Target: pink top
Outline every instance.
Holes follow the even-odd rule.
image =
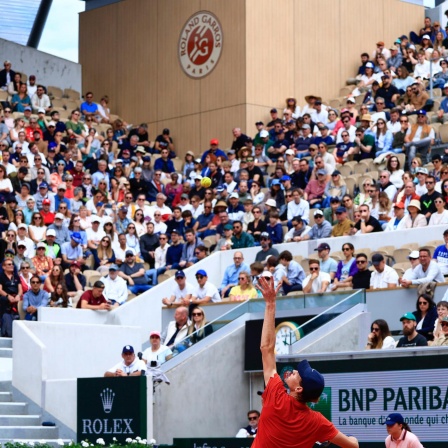
[[[390,435],[387,437],[385,442],[386,448],[423,448],[423,446],[420,442],[416,435],[404,429],[398,439],[393,439]]]

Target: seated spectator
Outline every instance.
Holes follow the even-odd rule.
[[[143,352],[142,357],[142,361],[146,363],[147,366],[154,366],[155,362],[155,366],[159,366],[169,360],[173,357],[173,353],[169,347],[165,345],[161,344],[161,336],[160,332],[156,331],[151,331],[149,337],[150,346]]]
[[[445,209],[445,203],[442,197],[438,197],[432,202],[436,210],[430,214],[429,222],[428,225],[431,226],[437,225],[448,224],[448,210]],[[424,203],[423,196],[422,198],[422,204]]]
[[[194,286],[190,283],[186,281],[185,273],[181,270],[178,270],[174,276],[176,283],[172,291],[172,295],[168,298],[166,297],[162,299],[162,303],[169,307],[172,306],[177,306],[188,305],[194,291]]]
[[[190,322],[188,318],[188,308],[184,306],[181,306],[176,309],[174,316],[174,320],[170,321],[161,339],[163,344],[171,348],[176,344],[186,338]]]
[[[448,310],[448,302],[445,302],[444,309],[445,307],[446,312],[444,316],[439,318],[437,322],[438,331],[435,334],[434,341],[428,345],[435,346],[448,346],[448,314],[447,316]],[[439,309],[439,303],[438,306]]]
[[[331,236],[336,237],[341,236],[345,236],[349,235],[352,228],[353,228],[354,224],[348,217],[347,211],[346,207],[338,206],[335,211],[337,221],[334,225],[331,232]]]
[[[81,247],[82,240],[81,235],[77,232],[73,232],[70,237],[70,242],[63,243],[61,246],[62,261],[62,265],[63,269],[67,269],[73,262],[77,262],[83,268],[85,264],[85,260],[83,256],[82,245]]]
[[[55,240],[58,245],[61,246],[66,242],[70,242],[70,233],[67,226],[64,223],[64,215],[60,213],[56,213],[54,220],[54,223],[48,226],[47,235],[48,237],[50,230],[54,230],[56,236]]]
[[[395,185],[390,181],[390,174],[391,173],[386,170],[382,170],[379,177],[380,190],[381,192],[385,192],[391,201],[393,201],[397,193],[397,189]]]
[[[240,198],[237,192],[235,192],[230,195],[229,200],[228,212],[229,218],[233,221],[242,221],[244,217],[244,213],[245,213],[243,205],[239,202]]]
[[[362,233],[362,234],[367,233],[378,232],[382,231],[382,227],[378,220],[372,216],[371,217],[370,209],[369,205],[365,204],[361,204],[358,209],[361,215],[361,219],[356,223],[351,232],[351,234]]]
[[[254,240],[251,234],[243,231],[243,226],[242,221],[238,220],[233,220],[233,225],[232,248],[235,249],[240,249],[254,246]]]
[[[46,244],[43,242],[39,242],[36,247],[36,256],[32,259],[35,270],[37,275],[41,277],[45,277],[51,270],[54,264],[52,258],[46,255]]]
[[[409,254],[408,259],[411,264],[411,267],[405,271],[402,277],[404,279],[410,280],[412,275],[412,270],[420,264],[419,256],[419,252],[418,250],[414,250]]]
[[[67,289],[63,283],[58,283],[55,288],[54,292],[51,293],[48,304],[49,307],[64,308],[72,308],[73,304],[70,296],[69,298]]]
[[[416,331],[421,335],[425,337],[427,341],[432,341],[434,338],[434,330],[437,323],[438,318],[438,314],[436,305],[430,295],[426,294],[420,294],[417,300],[416,306],[417,310],[413,312],[417,322]]]
[[[233,232],[233,225],[231,224],[226,224],[223,231],[223,235],[218,241],[214,250],[215,252],[223,250],[231,250],[233,244],[232,240]]]
[[[392,288],[396,288],[398,284],[398,275],[394,269],[386,264],[383,254],[374,254],[372,257],[372,263],[375,269],[372,273],[370,279],[370,289]]]
[[[433,259],[437,261],[439,268],[443,275],[448,275],[448,229],[444,231],[443,236],[445,243],[445,244],[438,246],[435,250],[433,255]]]
[[[372,272],[368,266],[368,260],[367,255],[363,253],[359,253],[356,257],[356,261],[357,271],[353,276],[352,281],[353,289],[370,289],[370,285]]]
[[[309,266],[310,274],[304,279],[302,284],[304,293],[322,293],[326,292],[331,282],[331,278],[329,274],[320,270],[320,261],[315,259],[309,259]]]
[[[17,244],[17,253],[14,257],[13,261],[17,270],[19,270],[23,262],[27,263],[29,267],[31,273],[34,274],[35,272],[35,267],[33,263],[31,258],[25,256],[26,246],[24,242],[20,240]]]
[[[248,417],[249,425],[239,430],[235,437],[238,438],[245,438],[249,437],[252,438],[256,436],[258,427],[258,424],[260,416],[260,412],[256,410],[250,410],[247,415]]]
[[[377,319],[372,323],[371,328],[371,332],[368,336],[368,341],[366,345],[367,350],[377,349],[381,349],[386,350],[395,348],[395,341],[390,332],[388,325],[386,321],[382,319]]]
[[[394,206],[394,217],[391,219],[389,221],[383,231],[387,231],[402,230],[406,228],[406,220],[404,219],[405,215],[404,205],[401,201],[400,203],[395,203]]]
[[[189,336],[189,340],[193,345],[213,333],[213,327],[207,322],[205,314],[205,310],[199,306],[195,306],[191,311],[192,321],[188,329],[187,336]]]
[[[354,246],[350,243],[345,243],[342,247],[345,259],[338,262],[338,266],[333,282],[332,290],[335,290],[339,288],[348,287],[352,287],[352,280],[354,275],[357,271],[356,261],[354,257]]]
[[[131,292],[135,295],[138,295],[149,290],[152,286],[148,284],[149,280],[146,274],[145,269],[142,263],[137,263],[135,255],[132,249],[128,249],[125,254],[125,262],[121,265],[119,274],[123,279],[127,281],[128,287]]]
[[[83,293],[76,307],[81,309],[100,310],[108,310],[108,311],[112,309],[111,305],[109,304],[103,294],[104,288],[104,284],[100,281],[96,281],[93,286],[92,290],[89,290]]]
[[[30,282],[31,288],[24,294],[23,299],[23,309],[26,313],[24,320],[37,321],[38,308],[47,306],[49,298],[49,293],[41,289],[41,280],[38,275],[33,275]]]
[[[397,204],[402,202],[404,210],[408,208],[407,207],[413,199],[414,200],[420,201],[420,196],[416,193],[415,189],[415,185],[412,180],[408,181],[404,183],[404,188],[398,195],[396,201]]]
[[[259,242],[261,234],[266,231],[266,222],[264,221],[261,208],[256,206],[252,209],[253,217],[254,215],[254,220],[248,223],[247,229],[247,233],[253,236],[255,242]],[[276,201],[273,199],[268,199],[268,201]],[[278,205],[276,203],[275,207]]]
[[[313,214],[314,216],[315,224],[311,228],[311,229],[307,234],[302,237],[302,241],[310,239],[312,240],[317,239],[327,238],[331,236],[332,228],[330,223],[324,219],[324,214],[322,210],[315,210]]]
[[[295,217],[301,217],[302,221],[308,224],[309,218],[309,208],[310,208],[309,204],[306,200],[302,199],[303,195],[303,191],[297,188],[292,191],[292,196],[293,200],[288,203],[288,209],[287,218],[289,222]]]
[[[211,302],[221,302],[221,297],[217,288],[210,282],[208,282],[208,277],[206,271],[201,269],[197,271],[195,276],[198,284],[194,291],[190,300],[190,304],[201,304]]]
[[[427,223],[426,219],[424,215],[420,213],[421,209],[420,201],[416,200],[411,200],[407,207],[408,213],[404,218],[404,225],[403,223],[404,228],[409,228],[426,227]]]
[[[361,120],[366,123],[367,127],[362,126],[356,129],[354,141],[354,146],[349,151],[349,155],[354,154],[354,160],[358,161],[366,159],[375,159],[375,138],[373,134],[369,132],[369,125],[372,120],[370,114],[366,114],[362,116]]]
[[[116,308],[121,305],[125,303],[128,297],[128,291],[126,282],[123,278],[118,275],[119,267],[115,264],[111,264],[108,268],[108,275],[103,276],[100,280],[104,285],[104,291],[103,293],[112,308]]]
[[[336,144],[336,148],[333,152],[333,156],[336,163],[343,164],[348,161],[348,156],[353,153],[353,149],[354,145],[352,141],[350,141],[350,135],[348,131],[344,130],[341,134],[341,141]]]
[[[229,296],[230,301],[245,301],[254,298],[258,298],[258,293],[254,286],[253,287],[251,276],[248,271],[241,271],[238,276],[238,285],[232,287],[230,291]]]
[[[304,196],[305,201],[308,201],[310,208],[320,208],[324,199],[325,190],[327,182],[327,171],[322,168],[316,170],[316,178],[309,181],[304,191],[303,198]]]
[[[310,232],[311,228],[310,226],[307,226],[300,216],[292,217],[291,223],[292,227],[287,233],[284,238],[284,242],[296,242],[301,241],[306,234]]]
[[[220,289],[222,299],[223,298],[228,297],[231,288],[238,285],[239,274],[242,272],[250,272],[249,266],[244,262],[244,257],[242,252],[238,251],[235,252],[233,257],[234,263],[228,266],[225,271],[221,284]]]
[[[180,268],[183,269],[191,266],[197,262],[197,259],[195,255],[195,250],[197,246],[202,245],[202,241],[195,235],[195,231],[192,229],[187,229],[185,232],[185,243],[182,250],[181,260],[179,263]]]
[[[305,278],[305,273],[300,264],[293,259],[291,252],[287,251],[283,251],[279,256],[279,261],[281,265],[285,268],[286,274],[282,277],[283,285],[282,285],[285,296],[290,292],[302,290],[302,284]]]
[[[263,232],[260,236],[260,242],[261,250],[256,254],[255,261],[258,262],[265,263],[268,256],[272,255],[278,257],[279,253],[276,249],[272,247],[273,243],[270,236],[268,232]]]
[[[406,348],[420,346],[428,346],[428,343],[425,337],[419,334],[416,330],[417,323],[416,322],[416,318],[414,314],[410,312],[406,312],[400,319],[402,323],[404,336],[400,338],[397,344],[396,348]]]
[[[283,228],[281,223],[279,219],[279,212],[275,211],[270,213],[268,219],[269,221],[266,227],[266,232],[262,232],[268,234],[273,244],[280,244],[283,240]],[[261,242],[261,236],[260,239]]]
[[[434,130],[427,122],[427,114],[425,110],[421,109],[417,113],[417,123],[411,125],[408,129],[405,139],[405,143],[404,147],[407,155],[406,159],[410,162],[416,155],[419,151],[426,162],[427,161],[430,153],[431,146],[434,145],[435,134]]]
[[[421,247],[419,250],[419,256],[420,264],[415,267],[409,275],[409,279],[402,278],[398,281],[402,287],[408,287],[411,285],[419,285],[424,283],[435,282],[444,282],[444,277],[436,261],[431,259],[431,253],[429,249],[425,247]]]
[[[135,355],[133,347],[129,345],[123,346],[122,355],[123,360],[104,373],[104,377],[116,377],[139,376],[144,376],[146,372],[146,366],[144,362],[137,357]]]

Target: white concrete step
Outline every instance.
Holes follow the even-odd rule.
[[[0,358],[12,358],[12,348],[0,348]]]
[[[6,338],[0,337],[0,348],[12,348],[12,338]]]
[[[28,426],[0,426],[0,433],[2,438],[15,440],[19,437],[25,439],[35,439],[39,440],[44,439],[57,439],[58,435],[58,427]]]
[[[0,415],[23,415],[27,414],[28,408],[28,407],[27,403],[20,403],[12,402],[10,403],[0,403]],[[1,430],[0,433],[1,435]]]
[[[12,381],[0,381],[0,392],[12,392]]]
[[[12,393],[10,392],[0,392],[0,402],[12,402]]]
[[[41,417],[38,415],[0,415],[0,426],[41,426]]]

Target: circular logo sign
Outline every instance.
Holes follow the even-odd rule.
[[[207,11],[200,11],[191,16],[184,25],[180,34],[178,49],[180,65],[186,74],[191,77],[196,79],[204,77],[211,73],[216,66],[219,60],[222,51],[223,39],[222,27],[215,15]]]

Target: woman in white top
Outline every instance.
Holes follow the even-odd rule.
[[[382,319],[376,319],[371,325],[371,332],[368,336],[368,341],[366,347],[367,350],[372,349],[395,349],[395,341],[391,335],[388,325],[386,321]]]
[[[139,239],[134,222],[130,222],[127,227],[126,234],[127,246],[132,249],[137,257],[140,257],[140,250]]]
[[[10,131],[10,138],[12,142],[16,142],[19,138],[19,132],[25,131],[24,130],[25,121],[21,118],[16,118],[14,121],[14,126]]]
[[[88,210],[86,206],[81,206],[79,210],[80,224],[80,225],[83,230],[88,230],[86,229],[91,228],[91,221],[89,216]]]
[[[36,212],[32,216],[31,224],[28,227],[29,236],[36,244],[41,241],[44,241],[46,237],[46,231],[47,227],[44,224],[43,218],[40,213]]]
[[[390,172],[390,182],[398,189],[400,189],[403,185],[403,176],[404,172],[401,168],[399,160],[395,155],[392,155],[388,160],[386,166],[386,170]]]
[[[409,213],[404,217],[405,222],[404,227],[409,228],[426,227],[427,225],[426,217],[420,213],[421,210],[420,201],[414,199],[409,202],[407,209]]]
[[[265,194],[261,191],[259,183],[255,181],[253,181],[250,191],[251,196],[253,201],[253,205],[259,205],[263,202],[265,198]]]
[[[432,213],[432,214],[429,221],[429,226],[444,224],[448,224],[448,210],[445,209],[445,204],[442,198],[435,198],[434,203],[436,208],[436,212]]]
[[[13,192],[13,189],[12,184],[10,180],[7,176],[6,169],[3,165],[0,165],[0,193],[5,194],[7,194]]]

